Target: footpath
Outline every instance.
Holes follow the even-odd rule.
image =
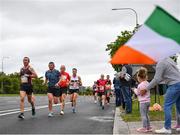
[[[142,125],[141,121],[135,122],[126,122],[122,120],[119,108],[116,108],[115,111],[114,125],[113,132],[114,135],[121,134],[149,134],[147,135],[152,134],[158,135],[154,132],[154,130],[162,128],[163,126],[164,121],[152,121],[151,123],[152,129],[153,127],[153,132],[144,133],[140,133],[136,131],[136,129],[142,127]],[[172,134],[180,134],[180,132],[175,131],[177,130],[172,130]],[[175,125],[175,121],[174,122],[173,120],[172,125]]]

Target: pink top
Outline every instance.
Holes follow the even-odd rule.
[[[140,91],[144,89],[146,89],[149,84],[149,82],[148,81],[144,81],[139,84],[137,89],[134,89],[134,93],[138,96],[138,101],[141,103],[150,102],[150,91],[147,91],[145,95],[143,96],[140,95]]]

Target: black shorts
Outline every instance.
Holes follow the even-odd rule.
[[[59,88],[52,86],[53,87],[48,87],[47,93],[52,93],[54,95],[52,96],[59,97],[62,95],[62,94]]]
[[[22,91],[26,92],[27,95],[32,95],[33,91],[33,87],[32,84],[24,83],[20,85],[20,91]]]
[[[68,88],[66,87],[60,87],[60,90],[62,94],[67,94]]]
[[[69,94],[78,93],[79,91],[79,89],[69,89]]]
[[[106,95],[105,91],[103,92],[98,92],[98,96],[102,97],[100,96],[105,95]]]

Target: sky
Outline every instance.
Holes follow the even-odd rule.
[[[111,8],[133,8],[138,13],[138,23],[141,24],[144,22],[154,9],[157,4],[166,10],[175,17],[180,20],[180,0],[0,0],[0,58],[2,62],[2,57],[9,57],[8,59],[4,59],[4,72],[7,73],[19,72],[19,70],[22,66],[22,60],[24,56],[30,57],[32,65],[39,76],[44,76],[45,71],[48,70],[48,63],[51,61],[55,62],[56,69],[59,69],[62,64],[66,66],[68,72],[71,74],[71,69],[75,66],[78,70],[78,74],[81,76],[84,86],[88,86],[92,85],[93,81],[98,79],[101,74],[110,75],[112,80],[114,72],[109,62],[110,58],[108,54],[105,50],[107,44],[114,41],[121,31],[126,30],[133,30],[136,24],[135,21],[135,15],[131,10],[112,11]]]

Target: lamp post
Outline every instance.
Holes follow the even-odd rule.
[[[138,29],[139,28],[138,19],[138,15],[136,11],[137,10],[135,10],[132,8],[115,8],[111,10],[128,10],[133,11],[134,15],[135,13],[136,20],[136,24],[135,28]]]
[[[4,91],[3,80],[4,68],[4,60],[10,58],[8,57],[4,57],[3,55],[1,63],[2,62],[1,64],[3,65],[1,65],[2,67],[1,66],[2,70],[1,75],[2,75],[1,88],[2,94]]]

